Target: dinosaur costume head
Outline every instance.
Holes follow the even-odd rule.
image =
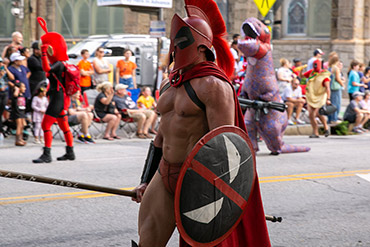
[[[241,33],[245,38],[244,42],[248,42],[248,49],[244,49],[242,52],[248,57],[253,57],[259,59],[265,56],[267,52],[271,49],[270,41],[271,37],[269,29],[258,19],[252,17],[245,20],[243,24],[242,23]]]

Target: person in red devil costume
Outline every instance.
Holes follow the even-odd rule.
[[[224,125],[232,125],[237,126],[246,131],[240,106],[229,78],[233,73],[234,62],[226,40],[222,38],[226,33],[226,27],[216,3],[212,0],[185,0],[188,17],[183,19],[175,13],[172,20],[171,29],[170,61],[174,61],[174,66],[168,81],[164,81],[161,86],[161,95],[158,101],[157,108],[161,115],[161,119],[158,134],[150,146],[140,185],[135,188],[138,197],[134,200],[141,203],[139,213],[139,247],[155,246],[166,246],[176,226],[174,208],[174,192],[181,167],[187,156],[199,139],[211,130]],[[270,243],[260,193],[258,179],[255,179],[255,183],[247,206],[241,220],[234,230],[217,246],[269,247]],[[181,247],[190,246],[182,237],[179,242]],[[217,65],[215,61],[215,54],[211,51],[213,46],[217,55]],[[138,246],[133,242],[132,246]]]
[[[70,104],[70,99],[65,92],[65,80],[64,76],[65,68],[63,62],[68,60],[67,50],[67,46],[63,36],[55,32],[48,32],[45,20],[39,16],[37,19],[40,25],[45,32],[45,34],[41,37],[42,65],[43,69],[47,74],[50,83],[48,92],[49,100],[49,104],[44,116],[42,123],[42,128],[44,132],[44,139],[45,145],[43,149],[43,154],[37,159],[33,160],[34,163],[48,163],[52,161],[51,153],[51,148],[53,136],[51,131],[51,127],[56,121],[60,128],[64,133],[66,144],[66,154],[56,159],[59,160],[75,160],[75,155],[73,149],[73,137],[68,123],[67,110]]]

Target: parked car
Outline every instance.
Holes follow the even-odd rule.
[[[118,60],[124,59],[123,52],[127,48],[133,51],[135,62],[137,65],[136,74],[138,86],[149,86],[153,88],[156,86],[156,81],[158,69],[158,38],[152,38],[148,35],[113,34],[115,35],[93,35],[79,42],[68,50],[69,62],[75,64],[82,59],[80,53],[82,49],[87,49],[91,56],[89,60],[91,61],[94,59],[97,48],[101,47],[105,48],[105,56],[109,63],[113,65],[115,69]],[[161,54],[165,54],[168,53],[170,41],[169,39],[163,37],[161,40]]]

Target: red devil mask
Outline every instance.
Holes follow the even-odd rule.
[[[49,45],[47,54],[50,62],[54,63],[57,61],[66,61],[68,60],[67,49],[67,45],[63,37],[63,36],[58,33],[54,32],[48,32],[46,23],[44,19],[40,17],[37,18],[37,19],[40,25],[45,32],[45,33],[47,33],[42,36],[41,37],[42,45]]]
[[[207,60],[214,61],[215,57],[211,50],[213,37],[212,30],[209,24],[208,18],[202,10],[195,6],[185,6],[188,15],[189,16],[183,19],[179,16],[175,14],[172,20],[171,27],[171,32],[170,36],[171,40],[170,51],[170,62],[175,61],[173,71],[176,71],[194,63],[197,59],[197,48],[201,45],[208,48],[206,52]]]
[[[313,62],[313,67],[314,71],[319,73],[322,69],[322,61],[318,59]]]

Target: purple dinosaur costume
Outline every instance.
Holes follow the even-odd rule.
[[[238,47],[248,60],[248,64],[246,78],[242,89],[247,93],[249,100],[260,100],[265,101],[282,102],[280,95],[273,65],[272,55],[270,41],[270,34],[269,30],[262,22],[255,18],[248,18],[242,25],[241,33],[245,35],[245,40],[239,42]],[[282,138],[287,125],[287,113],[274,110],[270,110],[267,115],[261,114],[259,122],[255,121],[255,109],[248,109],[245,115],[245,120],[248,132],[255,150],[258,151],[257,136],[257,132],[261,135],[271,153],[276,155],[281,153],[300,152],[306,152],[311,149],[308,147],[288,145],[283,142]]]

